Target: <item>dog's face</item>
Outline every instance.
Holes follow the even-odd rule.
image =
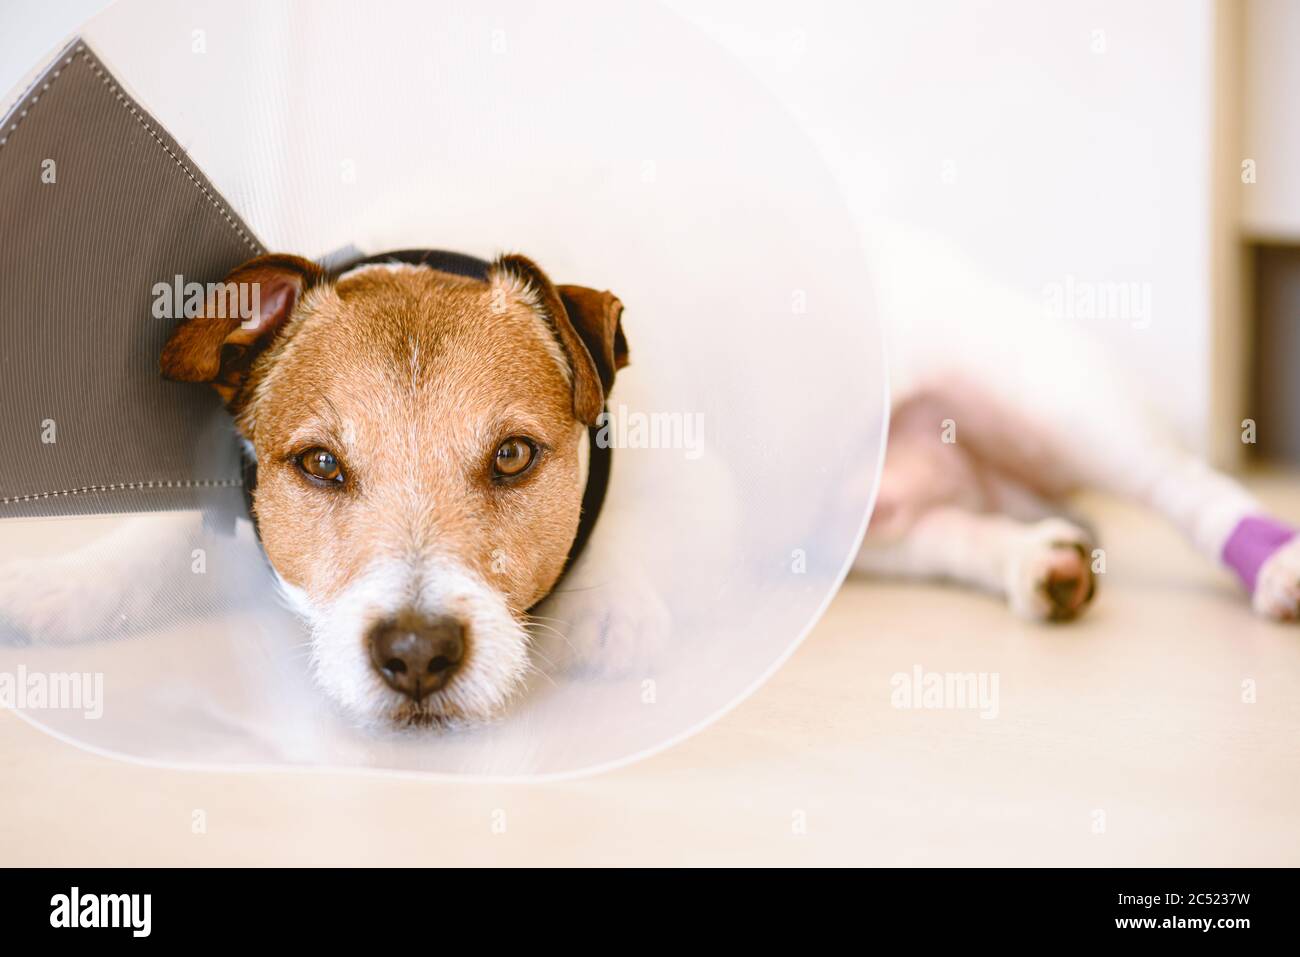
[[[524,257],[505,257],[493,264],[485,281],[408,265],[366,266],[331,282],[315,265],[291,256],[253,259],[226,278],[228,284],[256,284],[261,309],[251,321],[218,317],[218,303],[178,326],[163,353],[162,369],[170,378],[211,383],[226,401],[258,466],[253,508],[264,548],[294,609],[311,625],[314,671],[325,690],[354,716],[372,722],[441,723],[488,718],[499,711],[523,678],[529,661],[525,611],[549,592],[559,576],[576,533],[584,487],[586,427],[598,416],[615,371],[627,361],[617,298],[580,287],[554,285]]]

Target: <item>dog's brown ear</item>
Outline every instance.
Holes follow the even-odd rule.
[[[160,366],[164,377],[179,381],[210,383],[228,404],[235,397],[251,363],[287,321],[305,292],[325,277],[324,271],[311,261],[293,255],[276,254],[257,257],[237,267],[208,298],[201,313],[182,321],[173,331],[162,352]]]
[[[609,394],[616,372],[628,365],[628,346],[621,324],[623,305],[619,299],[609,291],[600,291],[576,285],[559,285],[557,290],[576,332],[586,346],[595,363],[605,394]]]
[[[493,280],[513,280],[518,292],[526,298],[531,298],[552,324],[556,335],[569,360],[574,377],[574,412],[579,421],[589,425],[595,424],[615,379],[616,372],[628,364],[628,346],[621,326],[622,304],[612,293],[573,285],[555,286],[537,265],[522,255],[505,255],[494,263],[491,272]]]

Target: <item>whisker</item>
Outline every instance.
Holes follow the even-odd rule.
[[[592,585],[572,588],[557,588],[552,590],[549,594],[567,594],[595,590],[607,587],[611,584],[609,581],[597,583]]]
[[[576,652],[576,647],[568,636],[555,627],[546,624],[542,622],[533,622],[532,626],[539,629],[543,629],[547,632],[554,635],[567,644],[570,648]],[[535,644],[533,649],[536,650]]]

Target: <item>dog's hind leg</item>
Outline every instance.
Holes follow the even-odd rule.
[[[1078,489],[1095,489],[1140,503],[1166,517],[1204,556],[1233,570],[1251,595],[1254,609],[1261,615],[1278,620],[1300,619],[1300,543],[1291,527],[1272,518],[1262,504],[1237,481],[1182,450],[1151,428],[1122,391],[1094,398],[1094,408],[1080,407],[1073,416],[1061,416],[1063,427],[1048,428],[1042,416],[1007,407],[998,408],[996,416],[968,416],[967,438],[974,456],[1044,494],[1055,498]]]
[[[1028,392],[1015,401],[1000,383],[985,384],[951,375],[941,384],[924,391],[913,405],[923,417],[932,457],[941,422],[952,422],[955,442],[980,476],[1003,476],[1008,487],[1026,489],[1045,500],[1059,500],[1073,492],[1090,488],[1137,502],[1165,516],[1204,556],[1233,570],[1246,587],[1257,613],[1276,620],[1300,619],[1300,541],[1291,527],[1271,517],[1264,506],[1241,484],[1180,449],[1151,427],[1124,389],[1109,384],[1090,393],[1080,388]],[[1008,510],[996,501],[983,507]]]
[[[1273,518],[1259,501],[1234,479],[1218,472],[1196,458],[1167,447],[1131,445],[1122,461],[1116,459],[1094,479],[1097,488],[1136,500],[1158,511],[1178,527],[1201,553],[1233,570],[1251,595],[1252,605],[1257,614],[1276,620],[1300,619],[1300,541],[1292,527]]]
[[[1091,544],[1085,532],[1061,518],[1049,518],[1029,523],[999,513],[979,513],[955,506],[939,506],[920,515],[901,536],[892,540],[868,540],[855,561],[854,569],[872,574],[953,581],[1005,596],[1014,613],[1032,620],[1068,620],[1082,613],[1096,592],[1091,565]]]
[[[1050,501],[1082,489],[1097,489],[1139,502],[1167,516],[1204,555],[1235,570],[1249,591],[1256,611],[1275,619],[1300,618],[1300,541],[1285,524],[1275,521],[1241,485],[1182,452],[1153,428],[1136,392],[1095,340],[1056,314],[1050,304],[1033,300],[989,279],[984,271],[934,237],[894,224],[878,224],[874,253],[882,312],[891,318],[891,374],[899,394],[927,394],[926,426],[935,442],[941,422],[950,420],[955,441],[986,474],[998,473]],[[892,424],[889,455],[894,455]]]
[[[1091,566],[1092,544],[1085,530],[1059,516],[1052,504],[1016,478],[990,466],[944,426],[949,405],[943,398],[924,393],[901,405],[895,412],[879,495],[864,544],[853,568],[871,574],[954,581],[1005,596],[1016,614],[1035,620],[1065,620],[1081,614],[1096,591]]]
[[[1045,496],[1055,498],[1083,488],[1095,489],[1140,503],[1165,516],[1204,556],[1233,570],[1251,595],[1253,607],[1260,615],[1279,620],[1300,619],[1300,543],[1291,527],[1270,517],[1265,507],[1240,483],[1181,450],[1144,425],[1142,417],[1124,408],[1124,400],[1111,397],[1106,408],[1093,410],[1097,418],[1080,423],[1078,416],[1063,428],[1049,429],[1038,416],[984,401],[957,403],[967,410],[960,420],[966,427],[964,439],[974,459]]]

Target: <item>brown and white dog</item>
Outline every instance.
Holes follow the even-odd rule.
[[[161,358],[167,377],[212,385],[228,406],[258,473],[251,504],[263,545],[289,603],[311,627],[311,659],[319,685],[356,721],[377,726],[474,721],[499,715],[529,669],[529,609],[552,589],[565,567],[579,528],[593,424],[627,355],[618,298],[581,286],[555,286],[535,264],[520,256],[502,256],[477,277],[408,263],[371,263],[334,277],[305,259],[277,254],[241,265],[226,281],[257,284],[261,307],[250,321],[202,314],[177,326]],[[1259,613],[1278,620],[1300,616],[1300,542],[1241,487],[1162,438],[1089,338],[1044,319],[1040,307],[998,286],[935,241],[898,229],[880,232],[873,258],[875,292],[889,339],[893,410],[885,468],[868,535],[854,566],[865,573],[948,579],[998,593],[1024,618],[1061,621],[1081,614],[1096,593],[1094,544],[1082,526],[1063,517],[1065,496],[1087,487],[1131,498],[1167,515],[1202,552],[1239,572]],[[94,600],[70,600],[68,577],[34,565],[0,583],[0,604],[36,634],[75,640],[129,601],[147,602],[148,574],[124,572]],[[617,658],[644,640],[663,645],[669,614],[652,588],[623,588],[616,629],[602,608],[595,628],[574,622],[566,641],[619,645]],[[109,568],[129,544],[130,530],[87,546],[76,560],[84,567]]]
[[[225,282],[256,286],[261,307],[250,321],[203,314],[177,326],[161,355],[162,372],[171,379],[209,384],[223,397],[257,470],[251,508],[267,556],[291,605],[311,627],[311,657],[319,684],[353,717],[401,724],[483,719],[498,713],[526,675],[528,653],[527,612],[555,586],[578,532],[588,458],[588,427],[596,422],[617,372],[628,361],[619,300],[608,292],[554,283],[530,260],[513,254],[495,260],[481,279],[405,262],[370,263],[332,278],[313,262],[294,256],[271,254],[239,266]]]

